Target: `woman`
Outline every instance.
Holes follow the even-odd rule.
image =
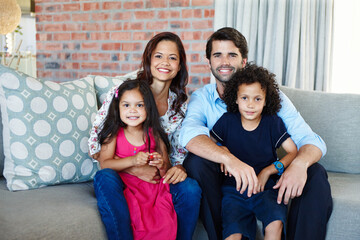
[[[186,56],[184,48],[180,39],[177,35],[169,32],[163,32],[153,37],[148,43],[142,57],[141,69],[138,73],[137,78],[148,82],[151,87],[160,117],[161,124],[168,136],[171,146],[170,159],[172,166],[161,180],[157,173],[157,169],[151,166],[147,165],[140,167],[134,167],[124,170],[126,172],[136,176],[147,182],[156,183],[160,180],[170,184],[170,191],[173,197],[173,202],[177,217],[178,224],[177,239],[191,239],[196,226],[200,206],[201,190],[196,181],[187,177],[186,172],[182,165],[186,155],[186,150],[182,148],[178,142],[179,130],[187,108],[185,87],[187,83],[188,75],[186,63]],[[109,239],[132,239],[132,235],[129,212],[123,193],[124,185],[119,176],[116,169],[103,169],[98,171],[94,179],[94,186],[96,195],[98,202],[98,207]],[[108,94],[94,121],[89,140],[89,144],[90,154],[97,159],[100,146],[97,140],[97,134],[100,130],[108,109],[110,103],[114,95],[114,87]]]

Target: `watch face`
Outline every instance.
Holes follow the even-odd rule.
[[[277,167],[280,168],[282,168],[282,164],[281,163],[277,163]]]

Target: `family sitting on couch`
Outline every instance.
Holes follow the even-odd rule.
[[[94,177],[94,185],[99,211],[109,239],[151,238],[164,236],[168,239],[192,239],[199,215],[210,239],[239,239],[243,236],[255,240],[256,230],[256,217],[263,222],[265,236],[281,239],[286,234],[286,239],[325,239],[327,223],[332,211],[332,199],[326,171],[318,162],[326,152],[326,146],[322,139],[312,131],[287,97],[279,90],[272,73],[247,61],[248,48],[245,37],[235,29],[226,27],[218,30],[211,35],[206,46],[206,56],[217,83],[207,85],[193,93],[187,105],[186,85],[188,78],[185,50],[179,37],[173,33],[165,32],[157,34],[148,43],[143,54],[141,69],[134,80],[128,80],[110,90],[96,116],[89,138],[89,154],[99,162],[101,168]],[[276,149],[282,146],[288,154],[277,160]],[[244,144],[241,152],[234,144]],[[229,205],[235,201],[243,203],[236,206]],[[248,146],[261,146],[255,151]],[[258,159],[257,156],[267,156],[267,159]],[[287,207],[292,198],[288,215]],[[231,100],[234,106],[229,112]],[[245,204],[251,199],[252,206]],[[161,200],[162,205],[154,204]]]

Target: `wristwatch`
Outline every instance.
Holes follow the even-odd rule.
[[[273,163],[276,169],[277,171],[278,169],[278,175],[282,175],[282,174],[284,171],[284,167],[283,163],[280,162],[280,161],[276,161]]]

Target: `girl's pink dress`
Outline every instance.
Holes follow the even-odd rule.
[[[169,184],[163,184],[161,180],[159,184],[148,183],[130,174],[119,172],[119,174],[125,185],[124,194],[127,201],[130,213],[131,223],[135,240],[140,239],[176,239],[177,229],[177,217],[173,206],[172,197],[169,188]],[[139,146],[134,146],[129,143],[126,138],[122,128],[118,131],[116,146],[116,155],[122,158],[134,155],[139,152],[148,152],[149,150],[146,144]],[[153,135],[150,134],[151,147],[150,152],[155,152],[155,141]]]

